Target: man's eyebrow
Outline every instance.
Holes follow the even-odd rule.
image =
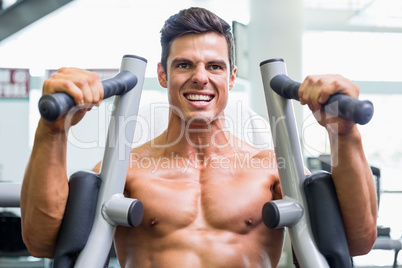
[[[176,58],[172,60],[171,64],[172,66],[178,63],[192,63],[194,62],[189,59],[185,58]],[[211,60],[206,63],[210,65],[212,64],[223,65],[228,65],[226,61],[217,59],[215,60]]]
[[[222,65],[226,66],[228,65],[226,61],[222,60],[212,60],[207,62],[209,63],[207,64],[211,64]]]
[[[172,60],[171,65],[172,66],[178,63],[192,63],[192,61],[188,59],[184,58],[176,58]]]

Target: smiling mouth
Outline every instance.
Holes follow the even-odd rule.
[[[214,95],[210,95],[192,94],[185,94],[184,97],[190,101],[195,102],[210,102],[214,97]]]

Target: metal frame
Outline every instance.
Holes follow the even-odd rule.
[[[98,198],[95,218],[91,233],[85,247],[81,252],[76,262],[75,267],[89,268],[92,267],[97,268],[105,265],[114,238],[115,228],[117,224],[131,226],[128,222],[122,219],[128,219],[131,215],[127,215],[130,206],[138,200],[124,198],[123,194],[130,157],[138,112],[139,104],[141,96],[147,63],[145,59],[139,57],[126,55],[122,61],[120,71],[128,70],[135,74],[138,79],[137,85],[132,90],[125,94],[120,96],[116,96],[114,102],[115,108],[112,114],[112,119],[110,122],[106,146],[101,168],[100,175],[102,182]],[[138,216],[137,221],[141,221],[143,216],[140,210],[140,215],[133,215]]]
[[[294,252],[301,267],[329,268],[328,262],[318,249],[312,233],[308,211],[306,198],[303,189],[303,185],[306,178],[305,171],[294,112],[292,101],[284,98],[274,92],[271,88],[270,83],[272,78],[279,74],[287,74],[285,62],[274,58],[272,61],[266,62],[260,66],[267,106],[276,155],[279,162],[284,159],[286,160],[285,167],[278,169],[284,196],[283,200],[276,201],[280,206],[282,203],[285,210],[280,211],[281,215],[294,214],[294,207],[302,207],[302,213],[297,209],[298,216],[278,227],[287,227],[292,243]]]
[[[101,180],[101,184],[96,205],[96,212],[94,222],[86,244],[75,263],[74,267],[90,268],[91,267],[96,268],[103,267],[107,261],[108,257],[113,241],[115,230],[117,225],[133,226],[138,226],[142,219],[143,215],[143,208],[141,202],[135,199],[125,198],[123,194],[130,157],[140,101],[147,63],[146,59],[137,56],[129,55],[125,55],[122,60],[120,71],[129,71],[137,76],[138,81],[134,88],[122,95],[115,97],[113,110],[109,126],[106,146],[99,176]],[[17,183],[0,183],[0,207],[20,207],[20,202],[21,184]]]

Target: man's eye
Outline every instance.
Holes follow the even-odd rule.
[[[189,67],[189,64],[185,63],[180,63],[179,65],[178,63],[178,68],[180,68],[185,69]]]
[[[215,70],[223,69],[220,67],[222,66],[216,65],[212,65],[211,64],[210,69]]]

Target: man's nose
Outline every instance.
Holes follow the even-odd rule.
[[[205,70],[205,66],[201,65],[199,66],[196,67],[198,68],[195,68],[193,73],[192,80],[193,83],[199,85],[206,85],[204,84],[208,83],[208,73],[206,69]]]

